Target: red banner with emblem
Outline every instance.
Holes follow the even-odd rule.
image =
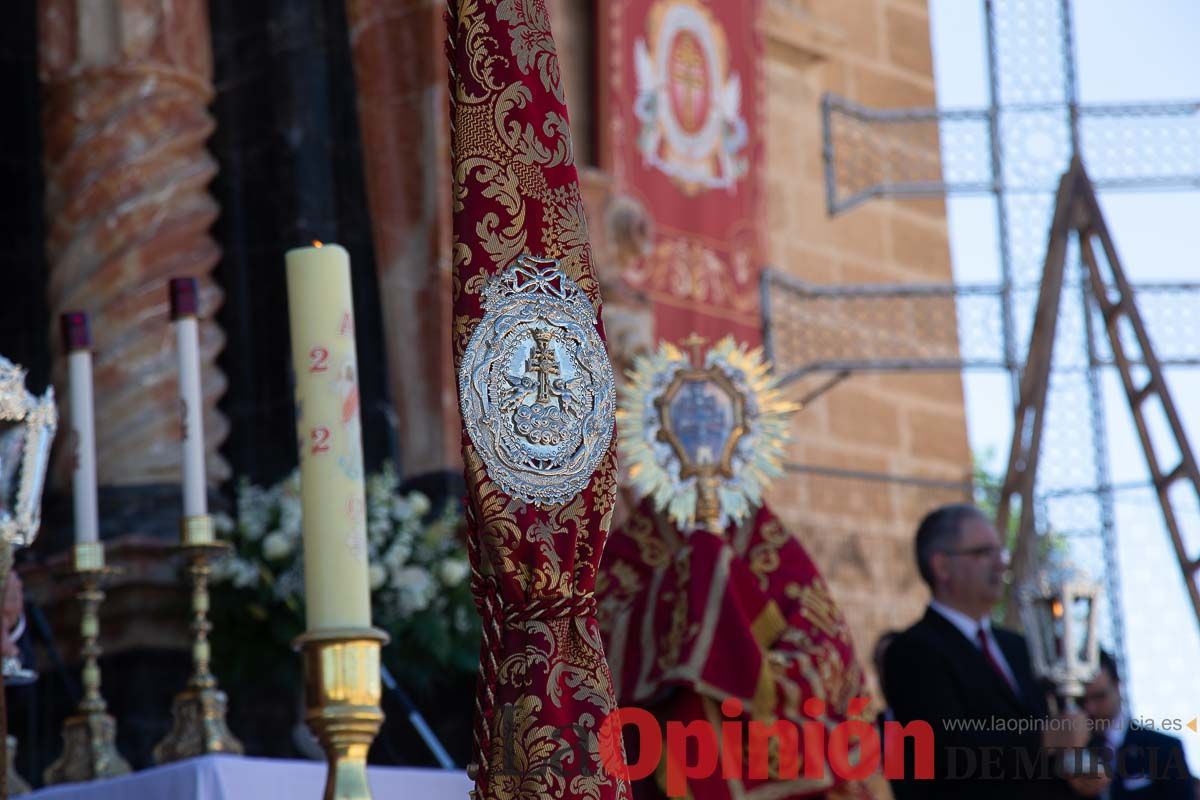
[[[609,541],[597,586],[600,626],[621,706],[644,707],[660,719],[687,724],[708,721],[717,737],[728,718],[721,703],[734,700],[746,720],[786,720],[798,726],[815,720],[831,731],[849,719],[866,720],[867,707],[854,701],[867,697],[865,678],[856,659],[848,625],[806,550],[765,505],[740,524],[730,526],[720,535],[701,530],[684,534],[645,500]],[[865,782],[847,782],[826,766],[810,778],[799,754],[798,777],[782,776],[774,766],[765,777],[719,772],[686,781],[687,796],[696,800],[794,800],[812,798],[869,800],[879,796],[880,775]],[[670,787],[668,752],[653,776],[635,784],[635,797],[644,800],[665,797]],[[630,764],[639,759],[636,745],[629,751]],[[866,755],[856,750],[849,758],[853,764]],[[740,760],[745,768],[753,759]]]
[[[752,344],[760,340],[758,276],[764,259],[763,202],[763,104],[762,45],[757,26],[761,0],[608,0],[602,5],[604,74],[608,77],[602,134],[603,167],[614,175],[616,190],[639,201],[653,221],[654,234],[647,251],[623,277],[653,300],[657,339],[678,340],[695,331],[714,340],[727,333]]]
[[[602,769],[600,724],[615,708],[612,681],[600,641],[593,589],[614,506],[617,476],[611,409],[595,398],[612,392],[612,374],[604,351],[599,288],[593,267],[557,55],[545,4],[539,0],[451,0],[447,10],[454,218],[453,253],[453,341],[460,396],[463,411],[468,533],[473,588],[483,622],[475,733],[475,761],[467,771],[476,783],[475,800],[512,800],[536,797],[587,800],[628,800],[629,788],[621,775]]]

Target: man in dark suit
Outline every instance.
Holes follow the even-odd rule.
[[[1109,795],[1110,800],[1193,800],[1192,783],[1181,742],[1175,737],[1133,724],[1124,712],[1119,673],[1114,659],[1108,653],[1101,653],[1099,674],[1086,687],[1082,706],[1092,720],[1094,729],[1090,744],[1114,776]]]
[[[1108,784],[1105,777],[1058,779],[1053,751],[1086,746],[1089,737],[1085,717],[1079,713],[1047,720],[1047,703],[1032,672],[1027,646],[1021,635],[991,626],[990,616],[1002,593],[1008,556],[995,528],[982,512],[970,505],[950,505],[929,513],[918,527],[915,544],[917,568],[933,594],[924,618],[895,638],[887,650],[884,667],[884,693],[899,723],[926,722],[932,727],[934,739],[934,779],[914,781],[911,757],[905,780],[892,782],[898,799],[913,798],[1017,798],[1021,800],[1099,796]]]
[[[887,649],[900,633],[896,630],[886,630],[878,638],[872,652],[872,664],[876,672],[877,681],[881,691],[885,683],[885,661]],[[896,720],[892,710],[885,705],[877,715],[877,725],[882,736],[884,722]]]

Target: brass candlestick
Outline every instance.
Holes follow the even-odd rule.
[[[304,671],[305,721],[317,737],[326,753],[329,763],[323,800],[372,800],[366,773],[366,762],[368,751],[383,722],[384,716],[380,707],[381,690],[380,651],[388,636],[372,627],[340,630],[310,631],[297,638],[295,645],[302,653]]]
[[[47,784],[75,782],[111,777],[128,773],[131,769],[115,747],[116,722],[106,711],[106,704],[101,693],[101,676],[98,664],[101,649],[98,643],[99,631],[99,608],[105,596],[100,586],[116,571],[105,566],[103,545],[96,543],[76,544],[71,575],[79,582],[80,588],[77,595],[81,608],[81,635],[84,664],[82,672],[83,695],[77,714],[65,720],[63,731],[63,752],[59,758],[45,770],[44,779]]]
[[[217,686],[217,681],[210,668],[211,654],[208,636],[212,626],[208,619],[209,601],[208,582],[211,571],[211,562],[229,549],[229,544],[215,540],[210,516],[185,517],[182,526],[182,550],[188,562],[192,586],[193,673],[185,689],[176,696],[173,703],[173,728],[155,748],[153,754],[155,762],[161,764],[209,753],[243,753],[243,746],[229,731],[226,721],[227,697]]]
[[[3,769],[0,769],[0,786],[6,787],[7,797],[28,793],[32,790],[29,785],[17,771],[15,761],[18,745],[17,738],[7,733],[7,705],[3,702],[5,685],[13,685],[10,675],[32,674],[36,680],[36,674],[24,668],[19,657],[4,657],[0,673],[0,734],[4,752],[0,757]],[[12,543],[0,536],[0,597],[4,596],[6,585],[12,571]]]
[[[9,797],[32,792],[30,785],[16,772],[15,761],[18,743],[15,737],[8,735],[6,739],[7,749],[6,753],[7,761],[7,773],[5,777],[5,783]]]

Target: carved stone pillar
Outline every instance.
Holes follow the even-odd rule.
[[[396,412],[402,466],[406,476],[440,470],[460,464],[458,415],[450,339],[450,218],[446,81],[444,56],[444,0],[347,0],[346,8],[358,95],[359,119],[383,319],[390,393]]]
[[[210,483],[227,477],[229,469],[217,451],[229,427],[215,407],[226,381],[214,362],[225,338],[211,317],[223,298],[210,276],[220,251],[207,232],[219,211],[207,188],[217,169],[204,144],[215,126],[206,109],[213,93],[211,47],[207,2],[159,0],[39,0],[39,53],[46,174],[48,300],[52,322],[52,352],[61,353],[57,319],[64,310],[81,309],[91,313],[94,352],[98,479],[102,487],[178,483],[181,457],[175,346],[168,318],[167,279],[192,274],[200,279],[202,380]],[[64,359],[53,373],[59,397],[66,397]],[[67,448],[58,448],[56,477],[66,478]]]

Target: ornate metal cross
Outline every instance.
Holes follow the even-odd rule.
[[[534,351],[530,354],[526,368],[538,376],[538,390],[536,402],[544,406],[551,398],[551,378],[560,375],[560,369],[557,356],[551,346],[554,336],[551,331],[544,329],[535,329],[532,333],[534,341]]]

